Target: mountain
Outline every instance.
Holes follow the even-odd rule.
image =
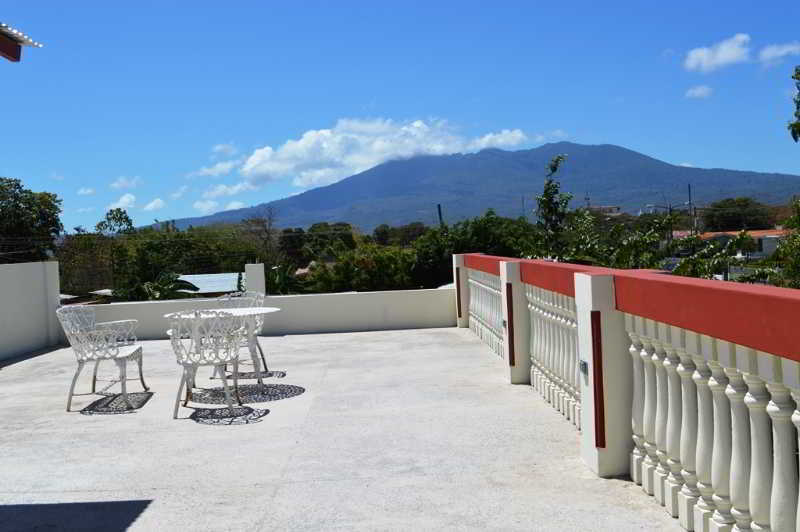
[[[452,222],[481,214],[491,207],[500,215],[516,217],[535,208],[535,195],[541,193],[546,164],[557,154],[566,153],[568,158],[558,175],[563,190],[574,194],[573,205],[583,204],[587,194],[593,205],[617,205],[634,214],[649,204],[667,204],[680,205],[687,201],[687,184],[691,183],[694,202],[700,205],[730,196],[750,196],[766,203],[783,203],[800,191],[800,176],[794,175],[718,169],[705,169],[673,165],[616,145],[584,145],[559,141],[528,150],[510,151],[487,149],[477,153],[445,155],[424,155],[384,163],[333,184],[265,204],[198,217],[175,220],[178,227],[237,221],[262,214],[267,205],[273,207],[278,225],[282,227],[305,227],[316,222],[349,222],[367,232],[383,223],[397,225],[419,220],[430,225],[437,222],[437,203],[442,205],[445,222]]]

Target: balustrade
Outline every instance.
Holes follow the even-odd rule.
[[[530,285],[525,286],[530,322],[531,384],[541,395],[580,430],[580,396],[579,361],[577,343],[577,326],[575,300],[571,297]]]
[[[470,293],[469,304],[469,328],[499,356],[503,357],[503,336],[504,332],[503,321],[503,304],[500,283],[500,277],[478,270],[470,269],[468,275],[468,281]]]
[[[633,448],[630,456],[631,478],[676,518],[684,529],[708,532],[757,530],[779,532],[800,530],[798,511],[798,445],[800,437],[800,411],[796,410],[800,391],[784,386],[780,369],[770,372],[768,368],[781,367],[781,358],[636,316],[626,314],[625,325],[630,342],[629,355],[633,370],[631,421]]]

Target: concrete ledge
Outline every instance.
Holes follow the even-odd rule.
[[[416,290],[279,296],[267,296],[266,305],[281,308],[281,312],[268,316],[262,333],[268,335],[338,332],[350,332],[403,329],[452,327],[456,325],[455,289]],[[173,312],[216,307],[216,299],[182,299],[179,300],[114,303],[94,306],[97,321],[110,321],[124,319],[138,319],[137,337],[142,340],[165,339],[168,326],[162,315]]]

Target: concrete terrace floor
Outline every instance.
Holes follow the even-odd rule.
[[[171,417],[180,372],[167,341],[144,342],[145,376],[154,394],[135,414],[87,415],[65,412],[66,393],[76,362],[67,347],[0,368],[0,530],[58,529],[135,530],[521,530],[568,531],[679,530],[679,525],[640,488],[625,480],[599,480],[579,461],[578,432],[528,386],[507,384],[503,363],[467,330],[454,328],[260,338],[272,369],[286,371],[286,377],[266,379],[272,393],[306,391],[292,397],[254,404],[253,424],[208,425],[186,418],[193,411],[182,407],[179,421]],[[77,396],[72,407],[80,411],[99,397]],[[200,387],[219,387],[201,369]],[[89,373],[86,369],[77,390],[89,391]],[[110,363],[100,376],[112,377],[116,368]],[[140,391],[138,381],[131,381],[129,390]]]

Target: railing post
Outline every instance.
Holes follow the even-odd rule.
[[[710,388],[711,372],[709,363],[715,356],[713,339],[705,335],[700,335],[698,339],[699,352],[693,358],[696,368],[693,378],[697,390],[698,412],[698,432],[696,450],[696,466],[697,486],[700,496],[694,507],[693,526],[695,531],[705,532],[709,531],[709,523],[716,507],[713,498],[712,475],[712,466],[714,439],[714,421],[713,396]]]
[[[530,324],[527,301],[525,289],[520,277],[520,263],[515,261],[509,262],[500,262],[500,271],[503,319],[505,332],[504,337],[504,351],[509,368],[509,376],[511,384],[531,384],[531,357],[529,352]]]
[[[260,263],[256,264],[245,264],[245,274],[247,290],[250,291],[260,292],[266,294],[266,283],[264,267],[264,263]]]
[[[464,254],[453,254],[453,276],[456,293],[457,326],[460,328],[469,328],[469,305],[470,295],[468,279],[468,270],[465,266],[464,258]]]
[[[697,485],[696,458],[698,435],[698,408],[697,387],[693,379],[696,368],[693,358],[699,353],[699,339],[697,334],[690,331],[681,330],[683,340],[677,350],[680,360],[677,370],[681,380],[681,402],[682,410],[680,444],[680,459],[682,467],[683,485],[677,497],[679,522],[683,528],[690,531],[694,530],[694,508],[700,495]]]
[[[574,279],[577,316],[578,349],[581,368],[580,381],[581,393],[581,454],[584,461],[601,478],[629,474],[631,453],[633,446],[631,420],[631,407],[633,396],[632,368],[629,351],[629,339],[625,330],[623,314],[616,310],[613,276],[576,273]]]

